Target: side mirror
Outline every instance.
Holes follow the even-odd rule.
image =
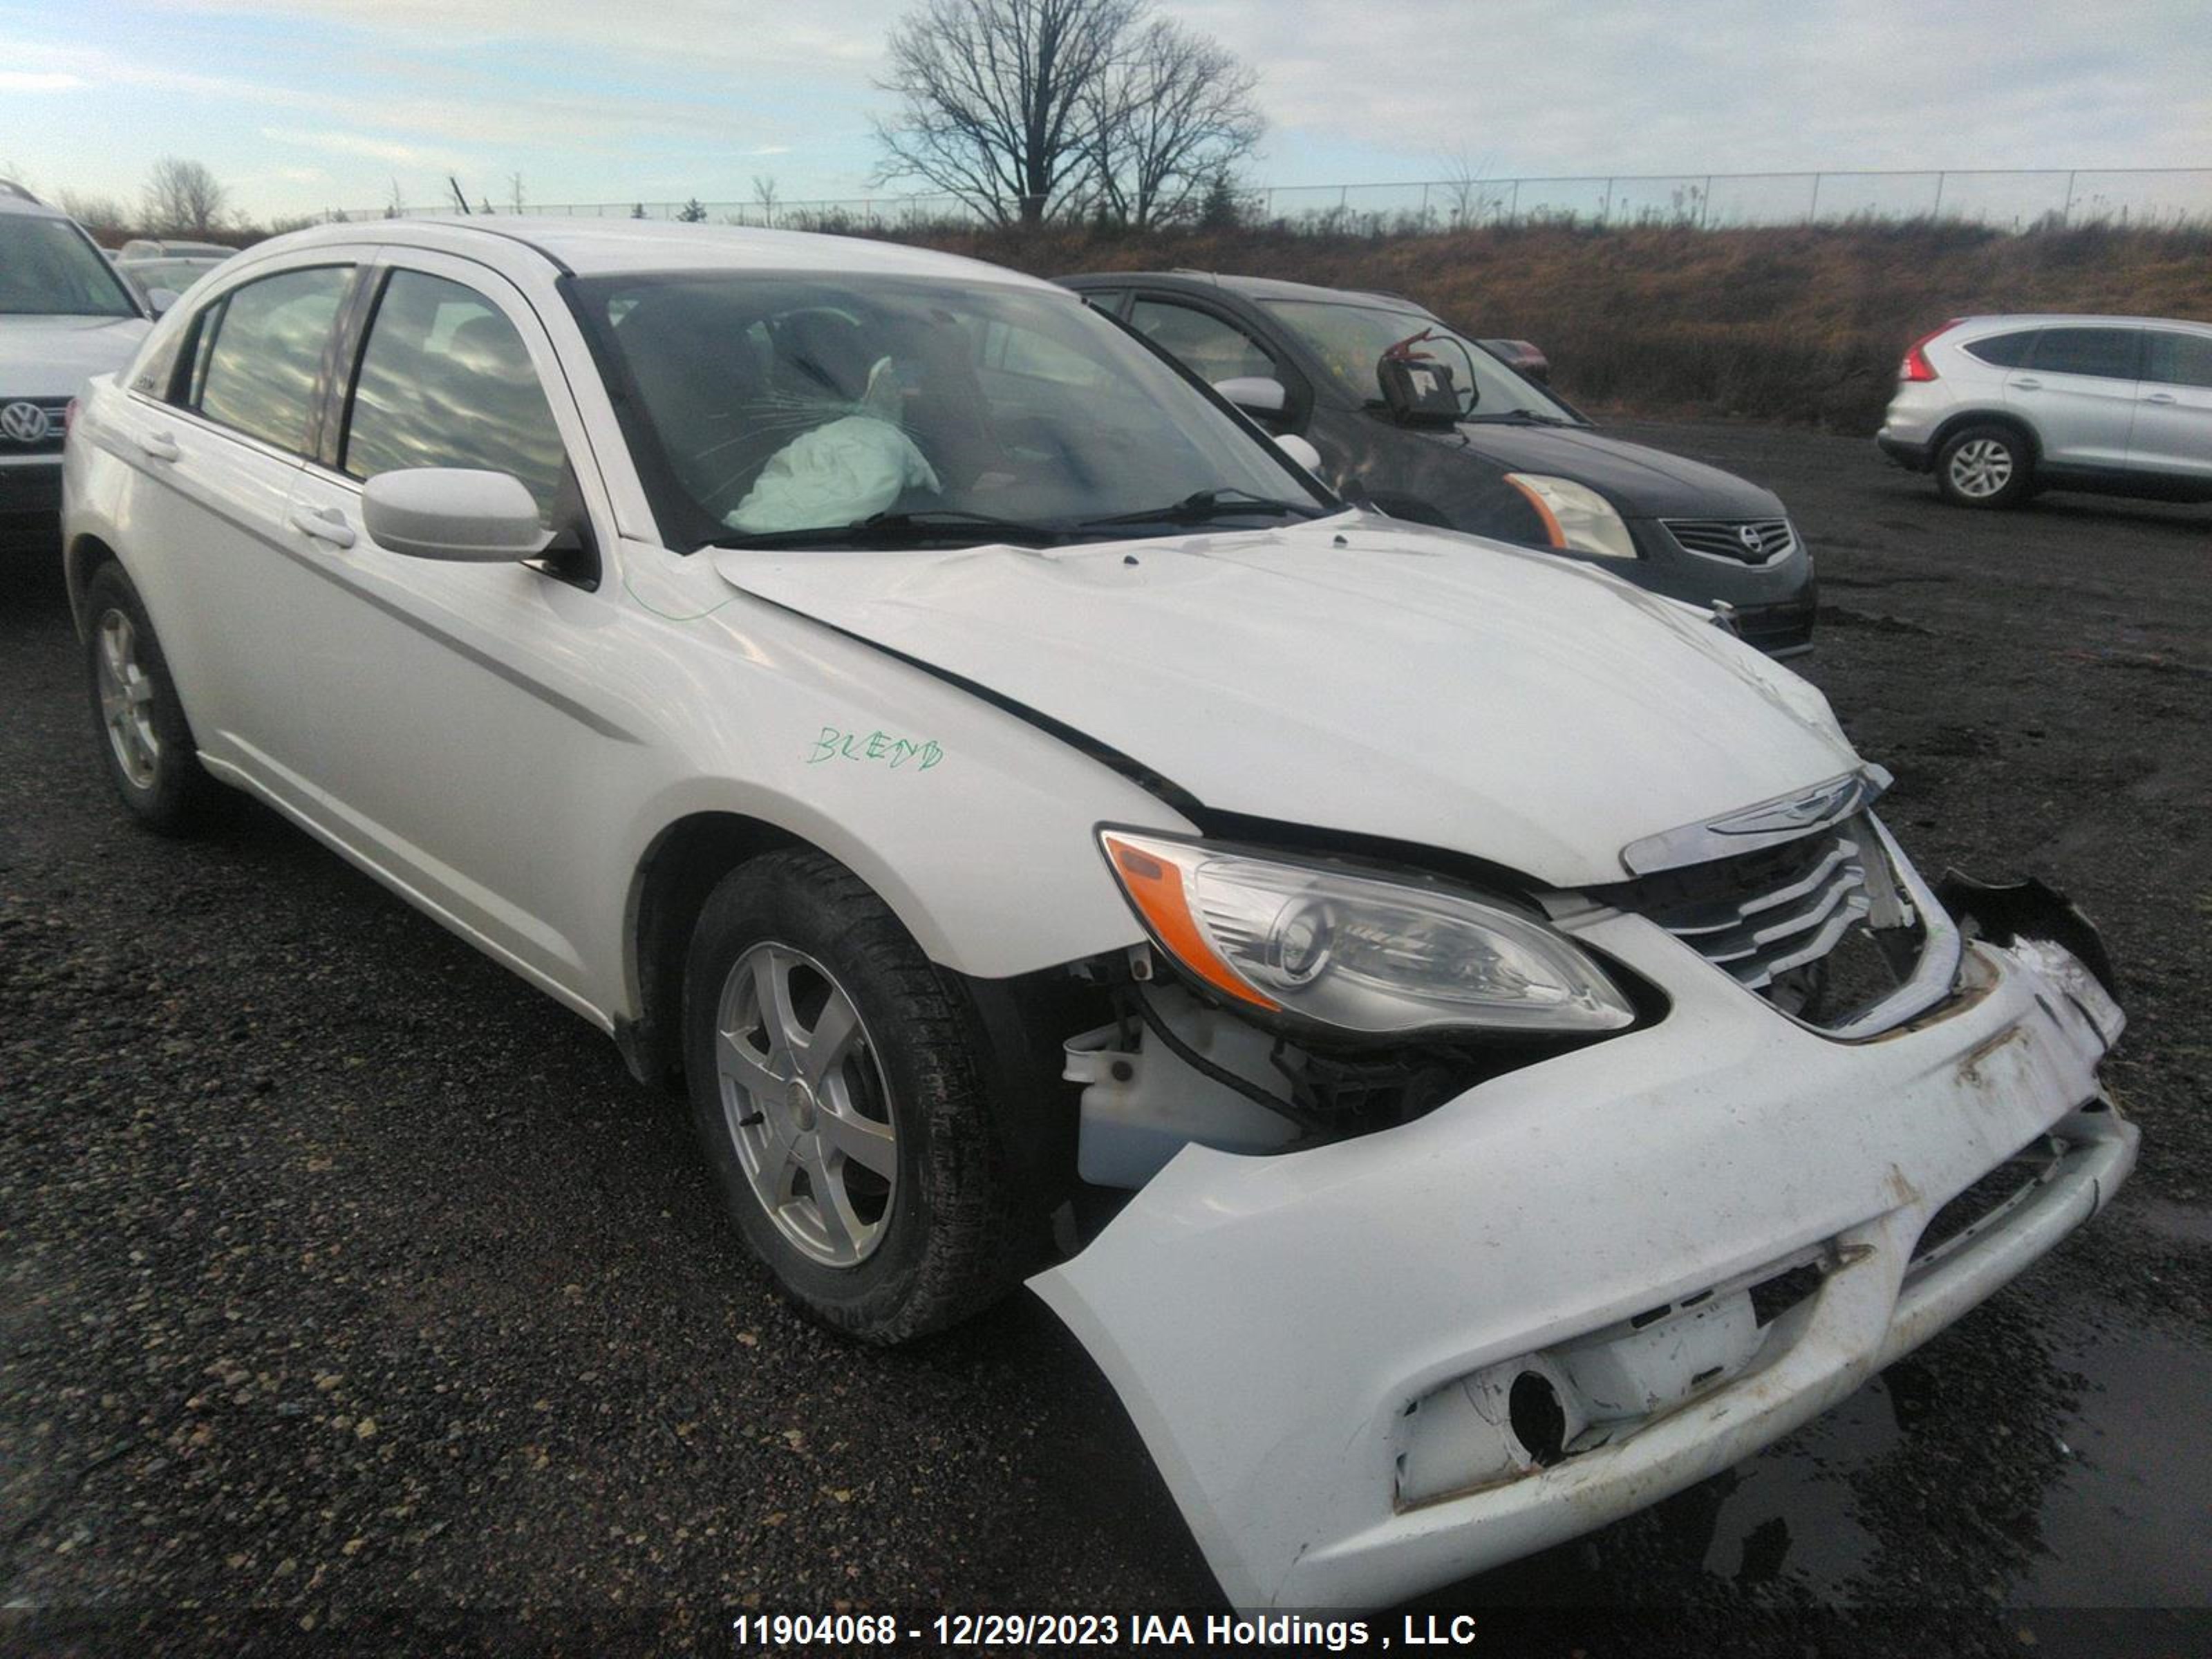
[[[456,468],[418,468],[382,472],[367,481],[362,497],[362,519],[370,538],[388,550],[410,556],[457,562],[511,562],[532,557],[545,550],[552,538],[541,524],[536,502],[519,479],[507,473]]]
[[[1213,389],[1224,399],[1254,419],[1264,421],[1280,417],[1286,410],[1288,401],[1286,388],[1279,381],[1270,377],[1248,376],[1222,380],[1212,383]]]
[[[1278,449],[1307,472],[1319,475],[1323,462],[1316,447],[1303,436],[1294,434],[1273,434],[1273,441]]]
[[[167,288],[155,288],[148,292],[149,305],[154,317],[158,319],[176,304],[179,296],[176,291]]]
[[[1377,362],[1377,381],[1393,419],[1403,426],[1450,427],[1461,418],[1460,399],[1450,366],[1433,359],[1385,356]]]

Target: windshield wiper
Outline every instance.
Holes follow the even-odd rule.
[[[1565,417],[1525,408],[1517,408],[1510,410],[1494,414],[1472,413],[1462,418],[1476,422],[1505,422],[1527,423],[1563,427],[1575,426],[1581,423]]]
[[[989,532],[984,539],[1038,546],[1060,540],[1066,533],[1064,526],[1018,520],[951,508],[922,508],[899,512],[881,512],[842,525],[815,526],[745,535],[714,542],[716,547],[744,550],[813,546],[921,544],[963,538],[973,532]]]
[[[1315,505],[1265,496],[1235,487],[1200,490],[1171,504],[1085,520],[1082,528],[1161,522],[1201,523],[1221,518],[1261,514],[1272,514],[1308,520],[1321,517],[1325,510]]]

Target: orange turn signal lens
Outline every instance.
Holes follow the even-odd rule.
[[[1210,944],[1192,910],[1182,870],[1174,863],[1111,831],[1100,832],[1112,868],[1132,903],[1161,947],[1189,971],[1224,994],[1269,1012],[1279,1012],[1283,1005],[1260,994],[1237,975]]]
[[[1519,477],[1508,474],[1504,480],[1525,497],[1539,516],[1550,545],[1557,549],[1565,549],[1568,545],[1567,538],[1555,513],[1540,493]]]

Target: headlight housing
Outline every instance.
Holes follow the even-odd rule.
[[[1549,476],[1508,473],[1504,480],[1527,497],[1542,521],[1548,544],[1554,548],[1631,561],[1639,556],[1624,520],[1612,504],[1595,489],[1570,480]]]
[[[1367,1036],[1457,1030],[1575,1034],[1616,1030],[1634,1022],[1634,1008],[1593,959],[1560,933],[1501,907],[1449,890],[1142,834],[1102,829],[1100,838],[1109,866],[1158,947],[1193,975],[1237,1004]]]

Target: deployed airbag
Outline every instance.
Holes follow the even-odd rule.
[[[892,423],[868,414],[842,417],[804,434],[771,458],[743,501],[726,519],[732,526],[751,534],[845,525],[888,509],[908,487],[942,488],[938,477],[913,441]]]

